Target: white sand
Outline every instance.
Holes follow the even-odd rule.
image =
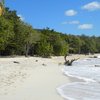
[[[0,100],[63,100],[63,98],[58,94],[57,93],[56,88],[60,86],[69,82],[71,82],[70,81],[69,77],[64,76],[61,70],[62,70],[63,66],[64,58],[62,57],[53,57],[52,59],[48,59],[36,57],[31,57],[27,58],[23,57],[19,57],[15,58],[0,58]],[[73,56],[68,57],[68,59],[77,58],[84,58],[78,55],[75,55]],[[83,56],[86,57],[88,56]]]
[[[56,63],[56,60],[40,58],[33,57],[27,58],[22,57],[20,58],[0,58],[0,100],[63,100],[57,93],[56,88],[65,83],[69,82],[68,78],[65,76],[63,74],[61,70],[64,67],[60,65],[59,66],[57,61]],[[14,61],[18,62],[20,63],[14,63]],[[39,61],[36,61],[37,60]]]

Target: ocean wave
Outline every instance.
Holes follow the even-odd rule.
[[[65,66],[63,70],[62,70],[64,74],[65,75],[79,79],[81,79],[85,81],[83,82],[74,82],[66,84],[63,84],[65,85],[58,87],[60,88],[57,88],[58,93],[64,98],[68,100],[100,100],[100,67],[98,66],[97,68],[96,65],[99,65],[100,65],[100,59],[98,58],[87,58],[87,59],[75,61],[72,66]]]

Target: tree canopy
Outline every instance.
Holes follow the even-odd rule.
[[[42,29],[35,29],[30,25],[21,20],[19,16],[17,15],[16,11],[13,11],[8,8],[5,8],[5,12],[3,16],[0,16],[0,55],[27,55],[25,56],[31,55],[35,55],[44,57],[53,56],[59,56],[64,55],[70,53],[88,54],[89,53],[100,53],[100,37],[93,36],[89,37],[91,36],[80,35],[82,36],[71,35],[66,33],[66,34],[61,33],[47,27],[48,28]]]

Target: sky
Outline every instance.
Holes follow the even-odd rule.
[[[17,11],[17,15],[20,16],[21,20],[22,20],[32,25],[34,27],[32,28],[42,29],[48,27],[51,29],[53,29],[56,31],[68,34],[81,35],[83,34],[91,36],[93,35],[98,36],[100,36],[100,19],[99,21],[100,15],[100,0],[6,0],[4,4],[12,10],[16,10]]]

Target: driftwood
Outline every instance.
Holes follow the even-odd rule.
[[[73,59],[71,60],[64,61],[66,62],[64,64],[68,66],[71,66],[74,60],[75,61],[77,59]]]
[[[67,54],[64,56],[65,62],[64,64],[68,66],[71,66],[73,62],[79,59],[80,58],[76,59],[67,60]]]

